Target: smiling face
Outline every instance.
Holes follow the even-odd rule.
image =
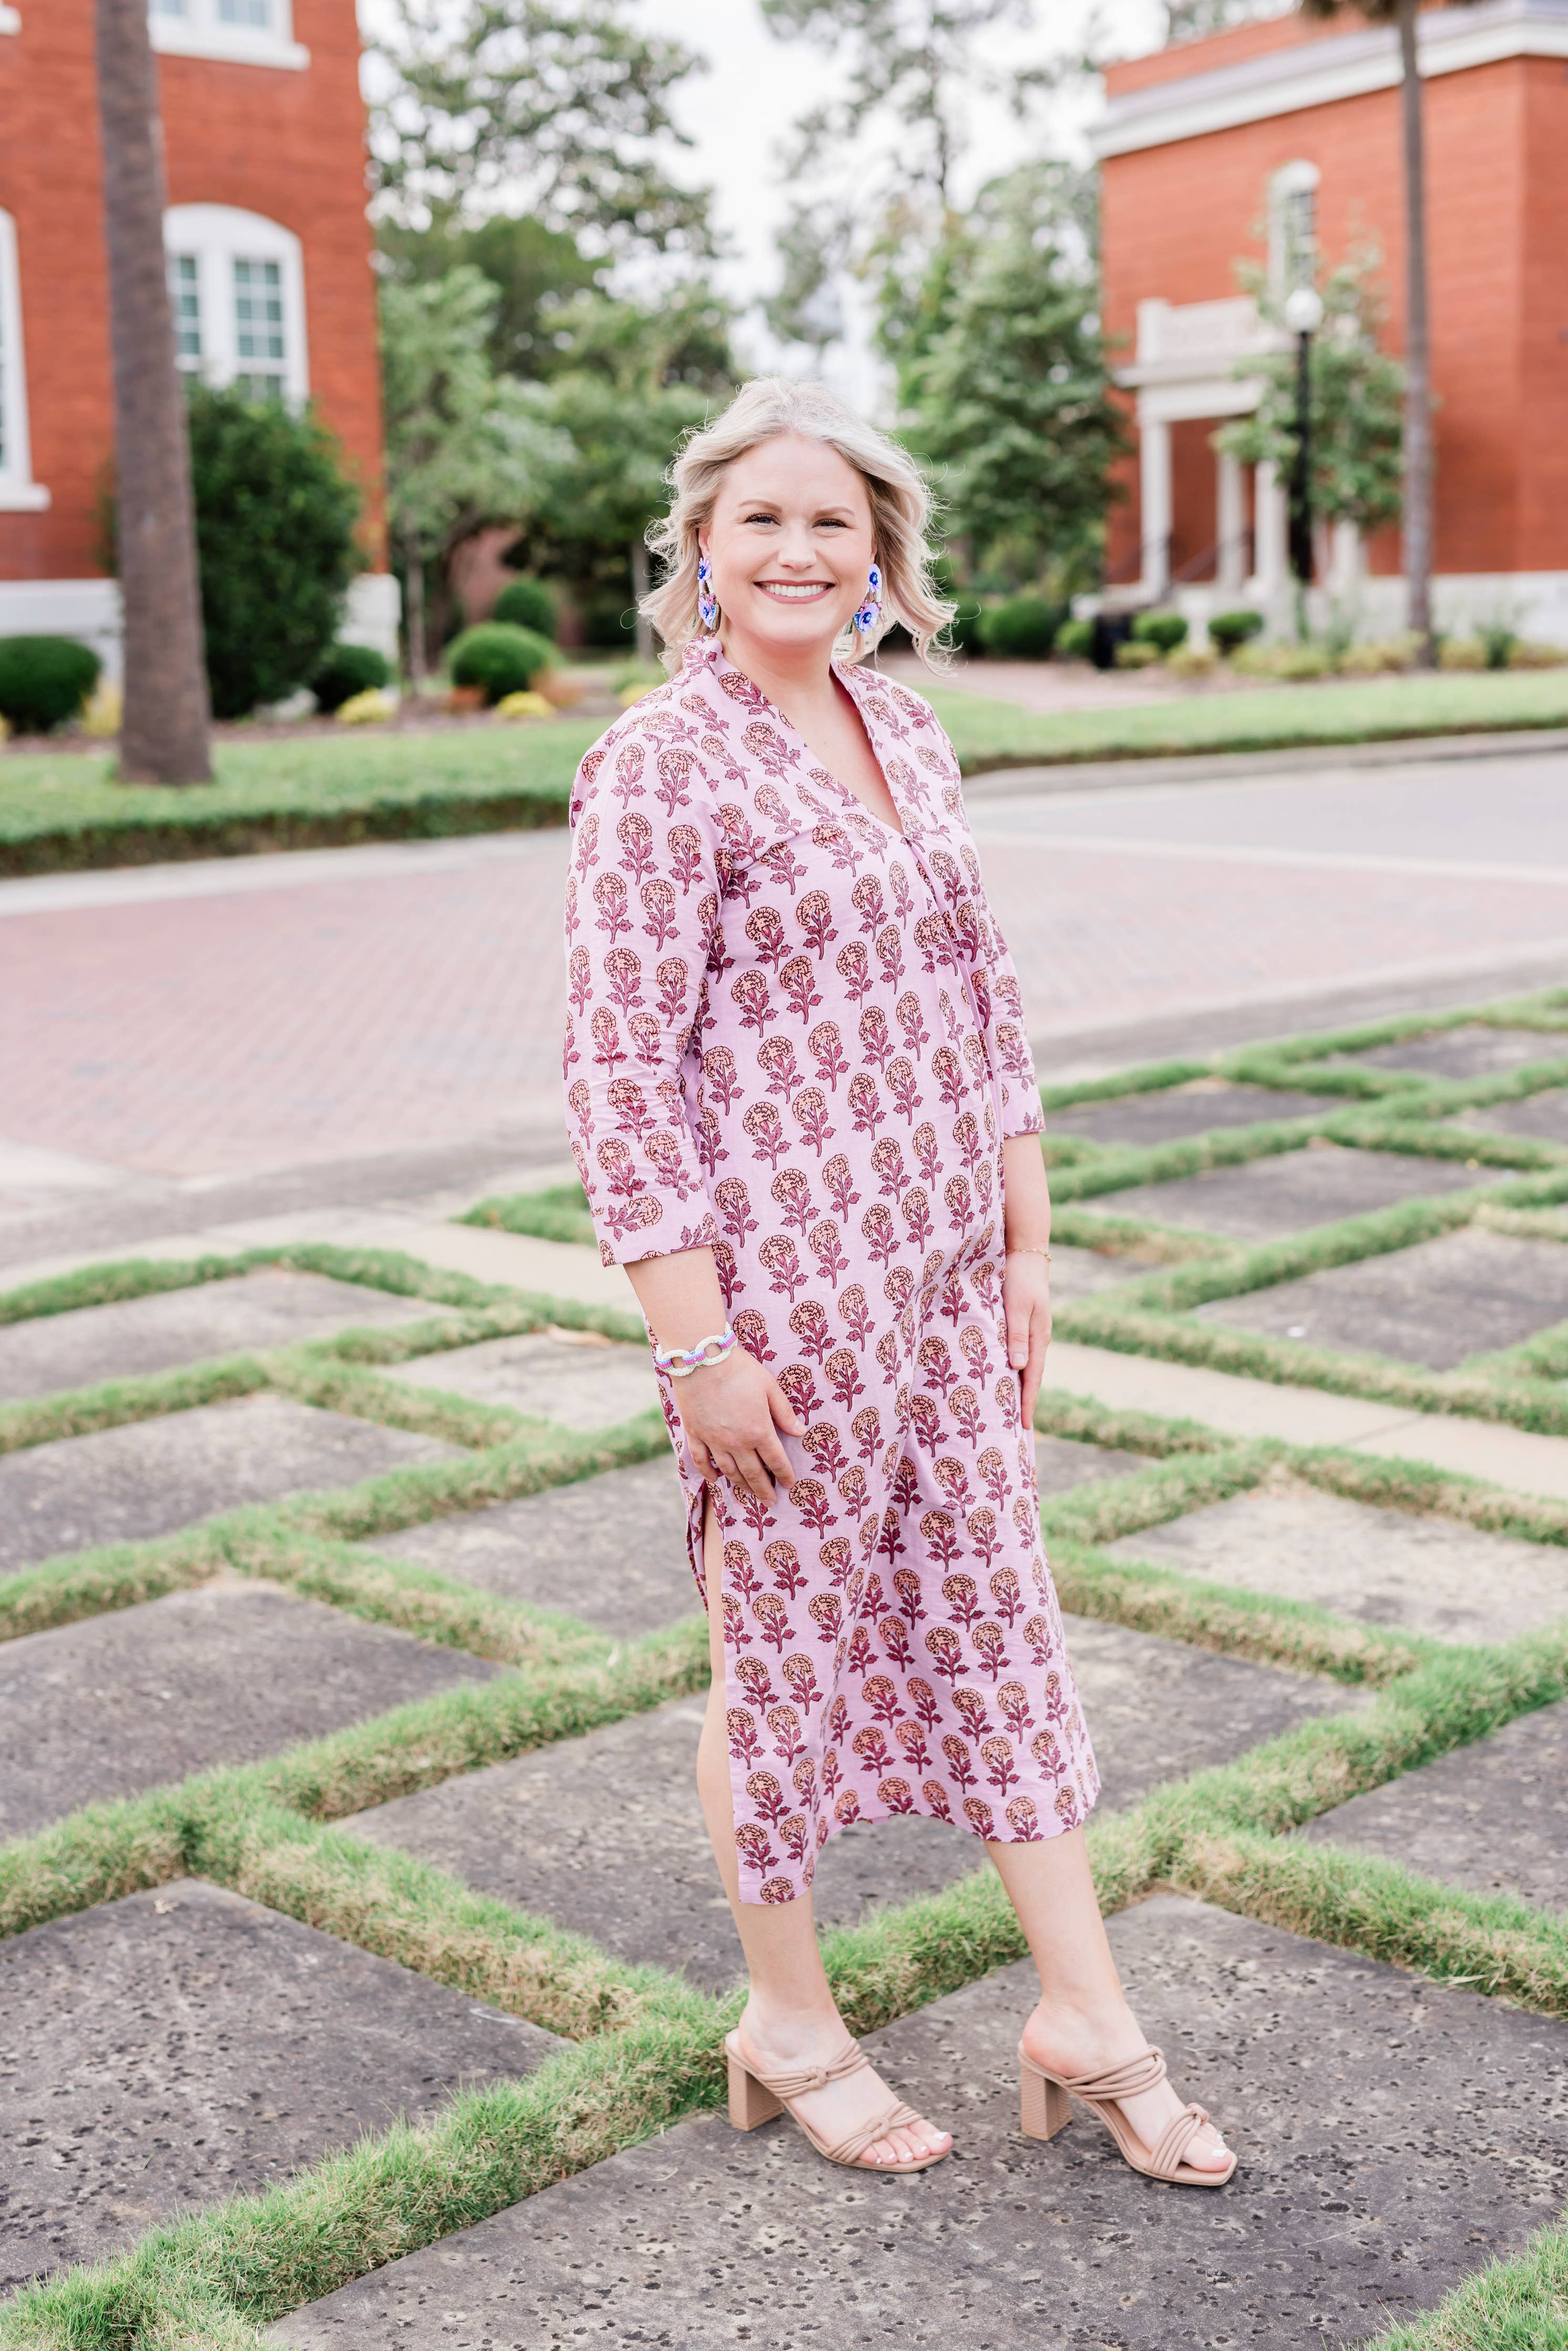
[[[865,479],[836,450],[813,440],[789,434],[766,441],[733,462],[725,475],[709,521],[698,540],[710,563],[728,650],[748,640],[778,661],[826,653],[866,597],[869,569],[874,559],[871,505]]]

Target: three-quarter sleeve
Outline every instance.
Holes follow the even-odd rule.
[[[1044,1123],[1035,1070],[1027,1033],[1021,988],[1010,952],[988,906],[987,929],[990,948],[988,969],[991,999],[986,1035],[1001,1100],[1003,1140],[1042,1131]]]
[[[568,1011],[562,1069],[569,1134],[606,1266],[708,1245],[718,1238],[683,1081],[683,1066],[704,1001],[706,968],[719,918],[720,887],[714,831],[688,752],[636,717],[590,750],[578,773],[571,807],[573,846],[566,895]]]

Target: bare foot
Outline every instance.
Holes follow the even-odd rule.
[[[742,2057],[760,2077],[831,2064],[853,2043],[839,2017],[761,2016],[753,2002],[748,2004],[737,2032]],[[791,2099],[791,2107],[826,2146],[837,2146],[897,2103],[897,2095],[870,2066]],[[869,2168],[913,2163],[946,2155],[952,2145],[951,2135],[921,2119],[873,2142],[855,2161]]]
[[[1124,2003],[1117,2012],[1089,2018],[1066,2006],[1051,2006],[1042,2001],[1026,2024],[1022,2037],[1023,2053],[1035,2064],[1061,2077],[1092,2077],[1124,2064],[1145,2052],[1148,2043]],[[1147,2153],[1154,2147],[1168,2123],[1182,2114],[1186,2104],[1166,2079],[1147,2091],[1116,2101],[1130,2128]],[[1224,2172],[1232,2157],[1218,2129],[1206,2124],[1195,2134],[1181,2160],[1197,2171]]]

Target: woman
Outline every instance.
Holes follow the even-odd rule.
[[[586,755],[578,778],[567,920],[570,1009],[565,1060],[570,1128],[605,1261],[625,1265],[649,1327],[688,1509],[689,1552],[709,1614],[714,1673],[697,1771],[702,1802],[750,1974],[749,2000],[728,2048],[732,2119],[747,2129],[787,2105],[821,2153],[869,2168],[919,2170],[948,2153],[951,2137],[896,2101],[847,2034],[819,1959],[810,1891],[816,1851],[840,1827],[907,1812],[953,1820],[986,1842],[1040,1968],[1042,1998],[1022,2029],[1024,2128],[1048,2137],[1067,2119],[1066,2086],[1091,2099],[1135,2167],[1186,2184],[1222,2185],[1236,2163],[1198,2107],[1182,2108],[1124,2001],[1092,1889],[1082,1826],[1099,1786],[1040,1541],[1030,1426],[1049,1334],[1049,1200],[1018,980],[986,905],[953,753],[925,701],[859,664],[896,620],[924,653],[948,614],[928,580],[926,492],[910,459],[820,386],[753,381],[676,458],[672,510],[653,537],[665,576],[644,607],[677,666]]]

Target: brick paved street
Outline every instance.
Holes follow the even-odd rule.
[[[163,1177],[199,1178],[465,1142],[523,1127],[558,1136],[556,1062],[560,980],[557,923],[566,836],[545,833],[286,860],[0,884],[0,1207],[51,1196],[56,1185],[39,1153]],[[1054,1040],[1239,1004],[1498,963],[1568,940],[1568,758],[1525,756],[1347,776],[1264,778],[1205,789],[1158,785],[1023,798],[977,788],[972,800],[991,893],[1021,968],[1033,1033],[1050,1067]]]

